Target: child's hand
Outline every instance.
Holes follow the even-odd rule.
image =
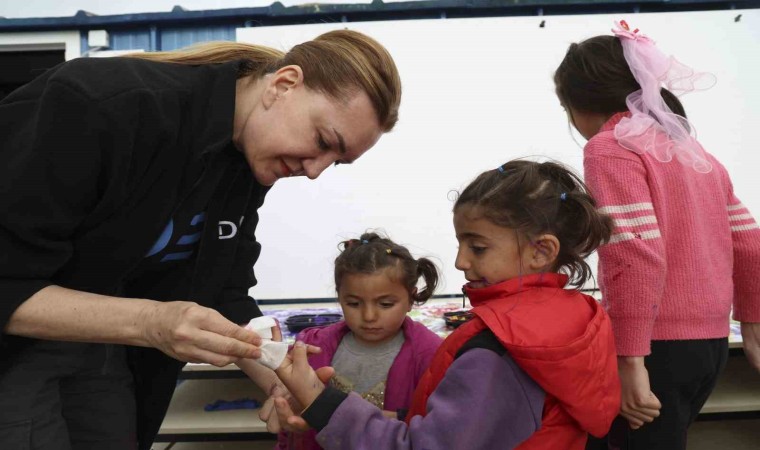
[[[275,371],[280,379],[299,403],[308,407],[320,394],[324,389],[324,385],[316,373],[310,366],[307,359],[308,346],[299,340],[277,370]]]
[[[643,357],[618,357],[622,395],[621,404],[621,415],[628,421],[631,428],[635,430],[647,423],[651,423],[654,419],[660,415],[661,404],[655,395],[651,392],[648,373],[645,366]]]
[[[746,356],[751,365],[755,368],[756,371],[760,372],[760,323],[741,322],[741,331],[743,343],[743,349]]]
[[[279,398],[284,398],[286,402],[291,401],[298,403],[290,394],[288,390],[283,386],[277,384],[271,391],[269,396],[262,406],[258,414],[260,419],[265,422],[267,431],[271,433],[278,433],[281,431],[290,431],[283,427],[280,423],[277,412],[275,409],[275,401]]]
[[[310,429],[309,425],[302,417],[295,413],[291,403],[282,398],[276,398],[274,403],[278,422],[280,423],[283,430],[289,432],[304,432]]]
[[[384,410],[382,412],[383,416],[394,419],[398,419],[398,414],[396,411],[392,411]]]
[[[259,418],[266,423],[267,431],[271,433],[278,433],[282,431],[289,432],[302,432],[309,429],[308,425],[299,415],[303,409],[297,401],[284,386],[277,386],[273,391],[270,397],[265,401],[259,413]]]
[[[290,432],[303,432],[309,430],[310,426],[306,422],[300,415],[303,409],[299,403],[288,394],[288,396],[272,397],[274,407],[277,412],[273,416],[282,430]],[[316,370],[317,377],[326,385],[335,373],[332,367],[323,367]]]
[[[282,342],[282,333],[278,319],[274,318],[276,324],[277,325],[271,328],[272,332],[272,340],[276,342]]]

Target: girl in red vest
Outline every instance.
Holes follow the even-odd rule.
[[[300,342],[276,372],[301,404],[309,405],[300,417],[287,417],[292,411],[280,411],[288,424],[303,421],[318,431],[317,441],[327,449],[504,449],[581,450],[585,445],[588,434],[605,435],[620,407],[620,392],[614,344],[609,318],[594,299],[579,292],[592,273],[584,258],[609,239],[612,229],[611,218],[600,213],[581,180],[564,166],[549,162],[541,163],[519,160],[482,174],[463,191],[454,206],[454,226],[459,244],[456,265],[469,281],[464,289],[473,306],[474,319],[455,330],[442,344],[415,392],[415,397],[405,422],[385,417],[382,412],[355,394],[345,394],[323,384],[306,360],[306,347]]]

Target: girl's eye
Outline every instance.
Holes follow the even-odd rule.
[[[380,303],[381,307],[386,308],[393,308],[391,307],[395,306],[395,303]]]
[[[345,305],[349,307],[358,307],[358,302],[346,302]]]
[[[330,146],[323,138],[321,134],[318,134],[317,144],[318,144],[319,149],[325,151],[329,150]]]
[[[471,251],[476,255],[479,255],[486,251],[486,247],[472,246],[470,246]]]

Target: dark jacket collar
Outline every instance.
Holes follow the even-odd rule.
[[[236,84],[240,62],[235,61],[222,64],[199,67],[198,69],[206,72],[202,76],[197,78],[198,89],[196,91],[200,97],[195,104],[195,108],[192,127],[193,133],[198,137],[193,143],[193,153],[200,156],[218,152],[225,148],[232,140],[235,106]]]

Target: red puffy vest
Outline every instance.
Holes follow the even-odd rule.
[[[444,376],[460,348],[473,337],[486,328],[491,330],[513,359],[546,393],[541,428],[519,446],[518,450],[584,450],[588,432],[598,437],[606,434],[620,407],[620,390],[614,341],[608,316],[593,298],[572,290],[563,289],[568,276],[553,273],[530,275],[478,289],[465,289],[473,307],[474,318],[457,329],[442,344],[416,389],[412,405],[406,419],[408,423],[414,415],[425,415],[428,399]]]

